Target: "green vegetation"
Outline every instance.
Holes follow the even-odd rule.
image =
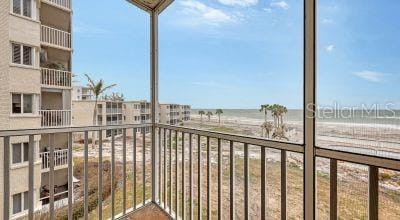
[[[283,121],[283,115],[287,113],[288,109],[285,106],[277,104],[269,105],[271,104],[262,104],[260,108],[260,112],[264,112],[265,117],[265,121],[264,122],[261,126],[262,132],[261,130],[262,137],[265,137],[270,138],[270,132],[273,131],[272,136],[273,139],[279,139],[290,140],[285,136],[286,130],[286,126]],[[270,111],[274,121],[273,125],[272,123],[267,121],[267,117],[269,111]],[[264,132],[265,129],[265,134]]]
[[[223,110],[221,109],[217,109],[216,112],[217,116],[218,114],[219,124],[221,124],[221,114],[223,114]]]
[[[97,125],[97,115],[98,101],[100,97],[106,90],[110,89],[115,86],[117,85],[115,84],[109,85],[107,86],[105,85],[103,80],[101,79],[97,82],[96,82],[87,74],[85,74],[86,77],[88,81],[88,85],[89,89],[93,92],[93,94],[95,97],[95,102],[93,116],[93,125]],[[95,132],[92,132],[92,137],[93,147],[95,144]]]
[[[201,119],[201,124],[203,121],[203,115],[206,113],[202,110],[201,110],[197,113],[200,115]]]
[[[211,119],[211,116],[214,114],[210,111],[209,110],[206,114],[206,115],[208,118],[209,123]]]

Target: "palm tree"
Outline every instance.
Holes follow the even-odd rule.
[[[219,125],[221,121],[220,118],[222,113],[223,115],[223,110],[222,109],[218,109],[217,108],[216,113],[218,115],[219,121]]]
[[[202,124],[203,120],[202,118],[205,113],[203,110],[201,110],[197,113],[201,116],[201,122]]]
[[[210,111],[209,110],[206,114],[207,118],[208,116],[208,120],[210,123],[211,116],[214,114]]]
[[[273,126],[272,122],[266,122],[268,121],[264,122],[261,126],[262,130],[262,137],[263,137],[267,136],[265,137],[270,138],[270,132],[272,131],[273,127]],[[265,130],[265,136],[264,134],[264,128]]]
[[[286,107],[281,105],[279,105],[280,124],[283,125],[283,115],[287,113],[288,111]]]
[[[87,85],[92,92],[95,97],[95,102],[93,116],[93,125],[97,125],[97,115],[98,101],[100,96],[107,90],[117,85],[115,84],[105,86],[104,82],[101,78],[98,82],[96,82],[87,74],[84,75],[87,77],[88,83]],[[92,132],[92,144],[94,147],[95,141],[95,132]]]
[[[265,123],[267,120],[267,116],[269,109],[270,111],[271,106],[268,104],[265,104],[261,105],[259,112],[260,110],[260,112],[264,112],[265,120],[264,119]]]
[[[273,118],[274,118],[274,127],[277,128],[279,127],[279,108],[278,106],[280,105],[276,104],[272,104],[274,105],[270,106],[270,110]]]

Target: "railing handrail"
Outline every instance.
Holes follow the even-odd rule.
[[[62,151],[67,152],[68,152],[68,149],[62,149],[60,150],[54,150],[54,153],[59,152],[64,152]],[[50,154],[50,151],[45,151],[47,152],[42,152],[38,153],[41,155],[42,154]]]
[[[304,145],[302,144],[290,143],[272,140],[265,139],[256,137],[252,137],[243,135],[231,134],[225,133],[192,128],[188,128],[183,126],[172,125],[166,124],[157,124],[157,127],[167,129],[174,130],[180,132],[189,133],[202,136],[207,136],[211,138],[226,140],[253,145],[282,150],[293,152],[304,153]],[[316,156],[333,159],[343,160],[344,161],[351,162],[364,165],[373,166],[395,170],[400,170],[400,165],[398,160],[394,159],[371,155],[360,154],[352,152],[337,150],[333,150],[316,147]]]
[[[71,49],[72,44],[71,41],[71,33],[66,31],[51,27],[45,25],[41,25],[41,42],[59,47]]]
[[[71,0],[44,0],[44,2],[50,2],[48,3],[53,4],[66,9],[71,10]]]
[[[39,110],[39,112],[70,112],[73,110],[69,109],[64,109],[66,110],[63,109],[61,110]]]
[[[61,110],[39,110],[39,112],[41,116],[41,126],[44,127],[51,127],[66,126],[70,126],[71,124],[72,117],[71,116],[71,112],[73,112],[69,109],[66,110],[65,109]]]
[[[71,33],[66,31],[55,28],[45,25],[42,24],[41,26],[48,29],[55,31],[60,32],[67,35],[71,35]]]
[[[60,150],[54,150],[53,154],[54,156],[54,166],[56,167],[66,165],[68,164],[68,149],[62,149]],[[49,169],[50,167],[50,151],[46,151],[48,152],[43,152],[39,153],[39,155],[42,161],[42,170],[45,169]]]
[[[41,69],[45,70],[54,71],[67,73],[71,74],[71,72],[70,71],[62,70],[53,69],[51,68],[41,67]]]
[[[103,125],[81,126],[62,127],[50,128],[38,128],[26,129],[4,130],[0,130],[0,137],[9,137],[36,135],[46,134],[67,133],[76,132],[95,131],[106,130],[119,129],[123,129],[142,128],[152,126],[150,125],[152,124],[149,123],[145,124],[134,124],[112,125],[106,125],[108,126]]]
[[[219,138],[223,140],[230,140],[241,143],[246,143],[252,145],[262,146],[272,148],[285,150],[293,152],[304,153],[304,145],[296,143],[289,143],[271,140],[261,138],[253,137],[242,135],[211,131],[200,129],[190,128],[182,126],[171,125],[167,124],[157,124],[157,127],[162,128],[175,130],[181,132],[190,133],[199,135],[204,136],[208,136],[211,138]]]
[[[68,190],[65,191],[57,193],[54,194],[54,197],[59,196],[64,194],[68,194]],[[47,199],[51,198],[49,197],[51,196],[44,196],[46,197],[42,197],[38,200],[41,201]]]

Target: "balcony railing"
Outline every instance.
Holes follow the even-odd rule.
[[[106,125],[121,125],[122,124],[122,120],[117,120],[115,121],[108,121],[107,120]]]
[[[71,10],[71,0],[41,0],[49,4],[62,8],[67,10]]]
[[[71,72],[59,70],[45,68],[41,68],[41,84],[44,85],[54,87],[71,87],[72,77],[72,76]]]
[[[62,150],[58,150],[54,151],[53,157],[54,163],[54,167],[58,167],[67,165],[68,163],[68,149],[64,149]],[[39,154],[42,162],[41,170],[46,170],[50,168],[50,160],[51,162],[50,156],[50,152],[42,152]]]
[[[41,118],[41,126],[44,127],[61,127],[70,126],[71,124],[71,110],[40,110]]]
[[[293,167],[290,154],[296,154],[303,159],[305,149],[303,144],[286,143],[251,137],[161,124],[155,124],[155,133],[147,136],[145,131],[150,125],[140,125],[97,126],[54,129],[3,131],[0,132],[4,145],[4,193],[3,202],[5,210],[10,210],[10,171],[11,145],[10,138],[17,136],[29,136],[29,145],[34,146],[34,135],[68,133],[68,210],[64,210],[72,220],[74,204],[81,199],[73,200],[73,170],[72,149],[82,155],[83,167],[83,177],[81,178],[83,215],[86,220],[92,211],[101,219],[103,208],[90,209],[89,202],[93,200],[93,192],[89,188],[89,163],[97,162],[95,168],[98,175],[98,190],[94,192],[98,199],[98,207],[102,207],[103,199],[103,174],[105,163],[109,163],[111,187],[109,201],[112,218],[119,218],[151,203],[157,204],[174,219],[198,219],[197,212],[210,218],[229,219],[227,218],[250,219],[255,218],[266,219],[268,207],[267,186],[278,183],[278,188],[269,188],[271,194],[279,194],[279,210],[277,214],[282,219],[288,219],[292,206],[306,206],[301,198],[298,202],[292,201],[294,192],[304,195],[303,187],[289,190],[293,181],[303,181],[305,169],[304,160],[300,159],[300,166],[296,167],[299,174],[298,179],[293,179]],[[328,159],[330,166],[329,183],[327,188],[329,197],[329,210],[331,219],[338,219],[338,188],[339,184],[338,163],[347,162],[367,166],[369,170],[367,178],[368,184],[367,207],[369,219],[378,219],[379,197],[383,195],[379,191],[379,173],[381,168],[400,171],[400,161],[390,159],[324,149],[316,147],[315,157]],[[113,131],[109,143],[98,142],[96,148],[89,148],[89,132],[98,132],[100,141],[104,130],[122,130],[122,138],[117,140]],[[279,164],[278,181],[269,179],[271,175],[276,175],[271,168],[267,168],[267,162],[273,151],[279,153]],[[29,219],[34,219],[34,175],[29,174]],[[72,148],[73,133],[84,133],[84,142],[81,148]],[[51,205],[56,197],[54,181],[50,181],[49,200]],[[34,150],[29,150],[29,171],[34,172]],[[55,213],[54,206],[50,205],[49,218],[54,219]],[[50,163],[50,179],[54,178],[54,164]],[[4,211],[2,219],[9,219],[10,213]],[[132,198],[131,208],[127,203],[128,198]],[[132,135],[133,139],[127,139],[127,132]],[[146,140],[149,136],[157,139],[150,139],[151,144]],[[356,176],[360,174],[356,172],[349,175]],[[259,208],[255,208],[254,204],[259,204]],[[54,151],[54,147],[50,147],[50,151]],[[92,195],[89,201],[89,191]],[[256,193],[253,189],[260,189]],[[121,214],[115,211],[122,210]],[[119,176],[121,183],[117,182]],[[127,150],[132,150],[128,155]],[[48,146],[54,146],[51,142]]]
[[[47,45],[52,46],[63,49],[67,49],[70,50],[72,46],[71,41],[71,34],[65,31],[43,25],[41,25],[41,42]]]
[[[107,114],[122,114],[122,109],[121,108],[115,109],[107,108],[106,111]]]

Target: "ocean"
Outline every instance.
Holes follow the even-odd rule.
[[[317,112],[316,123],[343,123],[358,124],[381,125],[386,125],[389,127],[400,127],[400,110],[365,111],[359,110],[345,110],[339,111],[319,110]],[[259,124],[263,122],[265,117],[263,112],[261,112],[257,109],[223,109],[223,113],[221,116],[222,119],[237,120],[243,122],[254,123]],[[303,111],[301,110],[290,109],[283,117],[284,122],[295,123],[303,123]],[[192,109],[191,115],[198,116],[198,111],[201,110],[206,111],[204,112],[211,111],[215,116],[215,109]],[[271,113],[268,113],[267,120],[272,120]],[[203,117],[206,118],[205,114]]]

